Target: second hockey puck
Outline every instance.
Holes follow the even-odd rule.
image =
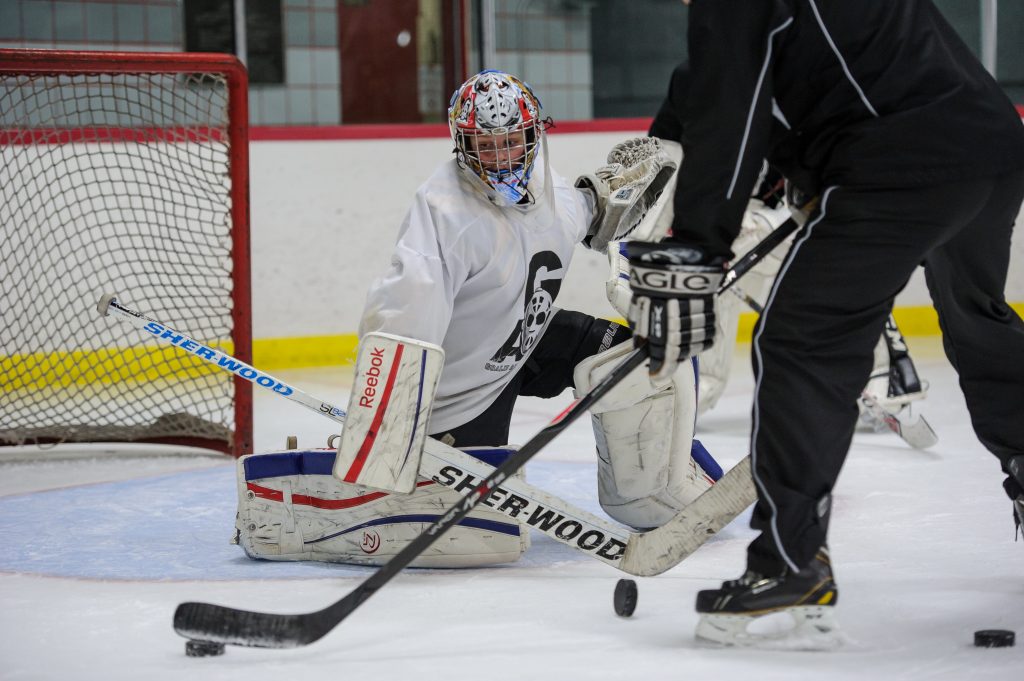
[[[974,647],[981,647],[994,648],[1001,647],[1011,647],[1015,645],[1015,632],[1008,630],[991,629],[993,630],[981,630],[974,632]]]
[[[638,596],[638,591],[636,581],[629,579],[620,579],[617,583],[614,592],[613,603],[616,614],[622,617],[630,617],[633,613],[636,607]]]
[[[224,654],[225,650],[225,644],[214,642],[195,640],[188,640],[185,645],[185,652],[188,657],[199,657],[216,656]]]

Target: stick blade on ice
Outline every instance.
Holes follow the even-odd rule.
[[[174,629],[180,635],[190,639],[250,647],[273,648],[291,648],[303,646],[321,638],[331,627],[319,627],[323,618],[315,617],[321,613],[298,615],[252,612],[205,603],[187,602],[177,606],[174,617]]]

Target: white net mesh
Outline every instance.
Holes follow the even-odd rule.
[[[121,301],[206,343],[232,351],[233,261],[230,151],[228,141],[228,93],[224,76],[165,73],[100,73],[81,75],[0,72],[0,232],[4,245],[0,259],[0,444],[72,441],[215,440],[229,450],[235,428],[235,396],[232,375],[209,368],[192,356],[148,342],[138,330],[99,316],[95,306],[103,293],[116,293]]]

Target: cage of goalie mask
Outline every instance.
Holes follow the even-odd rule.
[[[498,205],[511,205],[535,202],[528,188],[539,151],[545,126],[540,118],[541,104],[528,85],[509,73],[493,70],[485,70],[468,79],[452,96],[448,112],[449,125],[458,164],[485,193],[492,202]]]

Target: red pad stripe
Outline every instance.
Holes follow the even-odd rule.
[[[565,418],[570,411],[578,404],[580,399],[574,400],[561,412],[549,423],[548,427],[552,426],[557,424]]]
[[[396,349],[395,355],[381,400],[362,445],[353,462],[343,479],[346,482],[355,483],[364,466],[374,442],[386,411],[400,364],[404,349],[404,344],[399,344]]]
[[[390,495],[384,492],[374,492],[360,496],[343,499],[326,499],[304,495],[292,495],[292,505],[300,505],[329,510],[335,510],[356,507]],[[264,487],[251,482],[247,484],[247,489],[253,492],[259,498],[280,502],[284,502],[284,496],[282,491]],[[421,487],[436,484],[432,481],[418,481],[416,487]]]

